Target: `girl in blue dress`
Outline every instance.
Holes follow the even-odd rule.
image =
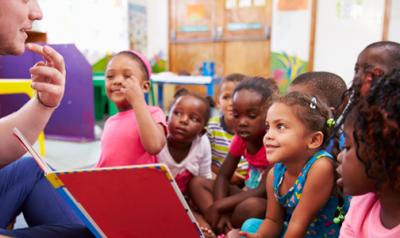
[[[332,156],[321,148],[328,137],[332,126],[327,106],[316,98],[303,95],[296,91],[276,100],[268,110],[266,121],[267,130],[264,140],[268,160],[276,165],[268,174],[266,185],[268,197],[266,218],[264,220],[256,219],[247,220],[243,225],[241,235],[251,238],[260,237],[338,237],[339,226],[333,222],[338,203],[338,199],[334,191],[335,182],[334,169],[334,162]],[[251,234],[252,230],[258,233]]]

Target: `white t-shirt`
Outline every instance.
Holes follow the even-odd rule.
[[[211,150],[210,143],[206,135],[197,138],[193,141],[189,152],[187,156],[179,163],[176,162],[171,155],[168,149],[167,143],[157,156],[158,162],[166,164],[168,166],[182,191],[185,191],[188,181],[194,176],[202,176],[207,178],[211,178]]]

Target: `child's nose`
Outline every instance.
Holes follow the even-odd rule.
[[[190,118],[186,115],[182,115],[180,118],[180,122],[184,124],[187,124],[189,119]]]
[[[239,126],[243,126],[241,127],[246,126],[248,125],[246,124],[248,124],[246,119],[244,118],[239,118]]]

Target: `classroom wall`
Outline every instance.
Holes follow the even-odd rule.
[[[392,10],[390,14],[391,17],[390,18],[389,30],[388,39],[392,41],[400,42],[400,0],[392,0]]]
[[[357,59],[358,54],[369,44],[373,42],[382,40],[383,22],[384,6],[385,0],[365,0],[361,1],[353,0],[346,0],[326,1],[320,0],[318,3],[315,53],[314,64],[314,70],[334,72],[343,78],[349,86],[351,82],[354,74],[354,65]]]
[[[44,19],[34,23],[34,30],[46,32],[49,43],[61,44],[66,43],[74,43],[86,57],[91,64],[104,57],[107,52],[116,52],[129,48],[128,13],[128,3],[132,3],[137,5],[143,7],[147,16],[146,29],[147,38],[145,54],[150,57],[162,51],[166,56],[168,51],[168,20],[167,16],[168,0],[105,0],[87,0],[83,1],[79,0],[38,0],[44,13]]]
[[[43,20],[36,22],[34,29],[37,30],[47,32],[48,43],[59,44],[70,43],[74,43],[78,48],[86,57],[91,64],[104,56],[106,52],[113,52],[128,48],[129,44],[128,38],[127,11],[127,0],[83,0],[38,0],[41,6],[44,14]]]
[[[271,71],[274,77],[278,82],[280,90],[284,92],[296,76],[307,71],[309,56],[310,28],[311,22],[311,1],[300,0],[296,6],[291,6],[288,1],[273,0],[272,17],[271,42],[271,58],[272,60]]]

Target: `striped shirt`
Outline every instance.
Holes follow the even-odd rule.
[[[233,138],[234,134],[229,132],[224,122],[224,116],[217,116],[211,118],[208,123],[207,130],[207,135],[209,139],[211,145],[212,155],[212,164],[220,168],[226,157],[229,151],[229,147]],[[238,166],[237,172],[244,174],[247,169],[247,162],[242,158]]]

